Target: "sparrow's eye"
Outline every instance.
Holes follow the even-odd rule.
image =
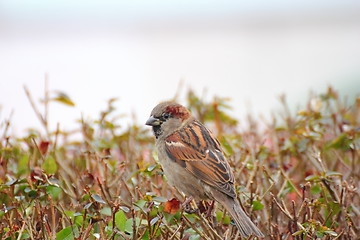
[[[171,116],[171,114],[169,113],[163,113],[162,116],[163,119],[166,120],[170,118]]]

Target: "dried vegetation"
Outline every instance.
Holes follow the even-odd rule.
[[[41,114],[28,89],[26,91],[33,108],[44,128],[40,131],[32,130],[21,138],[7,134],[12,122],[1,118],[0,135],[0,239],[193,239],[235,239],[239,236],[227,213],[218,204],[210,216],[205,215],[210,203],[193,203],[199,210],[195,213],[185,213],[180,206],[185,197],[165,183],[161,168],[157,163],[153,136],[146,126],[131,125],[127,127],[117,125],[117,112],[114,107],[114,99],[109,100],[108,107],[95,121],[79,120],[79,129],[74,132],[65,132],[60,129],[48,129],[47,110],[50,101],[57,101],[69,105],[74,105],[66,95],[60,94],[55,97],[45,95],[45,112]],[[307,106],[295,114],[290,113],[283,98],[284,109],[282,113],[276,114],[271,122],[265,123],[266,127],[258,128],[259,120],[249,117],[246,130],[239,130],[238,120],[233,118],[227,99],[215,98],[209,102],[204,101],[190,91],[187,95],[187,105],[196,116],[213,130],[221,142],[235,173],[238,194],[244,207],[253,220],[266,235],[266,239],[358,239],[360,232],[360,97],[346,105],[333,89],[329,88],[326,93],[311,96]],[[79,140],[73,142],[71,135],[81,133]]]

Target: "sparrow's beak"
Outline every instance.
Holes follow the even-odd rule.
[[[146,120],[146,125],[153,126],[159,126],[161,123],[160,119],[156,118],[152,116],[151,115],[147,121]]]

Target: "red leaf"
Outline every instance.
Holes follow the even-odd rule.
[[[42,155],[45,155],[47,153],[50,142],[48,141],[41,141],[39,145],[39,149]]]
[[[180,201],[175,198],[174,198],[170,200],[168,200],[168,201],[164,203],[164,212],[172,214],[174,214],[179,210],[180,206]]]

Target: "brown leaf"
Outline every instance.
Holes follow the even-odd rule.
[[[170,200],[168,200],[168,201],[164,203],[164,212],[172,214],[174,214],[179,210],[180,206],[180,201],[175,198],[174,198]]]

